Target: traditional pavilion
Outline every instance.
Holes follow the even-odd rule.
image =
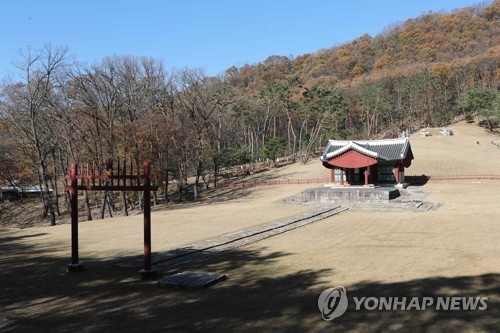
[[[370,185],[399,184],[404,182],[404,169],[409,167],[414,158],[408,138],[404,138],[377,140],[358,140],[354,141],[336,140],[330,140],[325,150],[320,159],[325,167],[331,170],[331,181],[343,185]]]

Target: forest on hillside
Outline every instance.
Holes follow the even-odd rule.
[[[166,192],[169,180],[175,179],[185,188],[187,176],[195,176],[194,199],[199,198],[202,178],[210,176],[210,186],[216,187],[221,168],[285,156],[304,163],[330,139],[395,137],[404,130],[416,130],[424,126],[444,126],[457,119],[478,117],[488,130],[494,130],[500,121],[499,70],[500,48],[500,0],[465,8],[449,13],[429,13],[392,26],[375,37],[364,35],[350,42],[314,53],[291,57],[272,55],[260,63],[230,68],[217,77],[209,77],[200,69],[167,70],[161,60],[146,57],[112,56],[94,64],[83,64],[69,58],[67,48],[48,44],[39,50],[26,48],[16,60],[19,80],[5,79],[0,87],[0,182],[13,185],[37,184],[42,188],[43,216],[50,216],[53,223],[61,212],[59,201],[67,195],[62,190],[70,163],[124,159],[138,163],[147,160],[152,162],[156,180]],[[122,202],[126,207],[131,200],[122,194]],[[106,206],[107,195],[102,195],[102,207]]]

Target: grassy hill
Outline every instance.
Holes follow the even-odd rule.
[[[412,163],[411,167],[405,170],[406,175],[436,175],[493,173],[500,174],[500,148],[491,142],[500,144],[500,135],[488,132],[474,124],[460,122],[446,128],[453,131],[454,135],[449,137],[444,137],[438,132],[442,128],[426,128],[433,134],[429,137],[421,137],[418,132],[410,137],[410,141],[415,158]],[[263,174],[257,175],[248,179],[289,179],[328,178],[331,172],[323,167],[318,159],[312,159],[305,165],[296,164],[275,169]]]

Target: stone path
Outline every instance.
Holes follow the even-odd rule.
[[[152,262],[155,270],[163,270],[183,263],[190,262],[202,259],[208,256],[216,255],[228,250],[236,248],[298,228],[346,211],[348,208],[337,206],[326,207],[303,213],[287,218],[221,236],[196,243],[189,246],[172,250],[152,254]],[[128,261],[115,264],[116,267],[135,268],[141,268],[143,263],[143,257],[139,257]]]

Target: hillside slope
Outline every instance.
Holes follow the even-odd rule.
[[[229,69],[227,73],[233,75],[239,71],[238,83],[244,86],[252,86],[261,80],[278,79],[290,74],[298,75],[307,80],[327,77],[334,81],[352,80],[361,76],[382,71],[392,71],[396,70],[413,71],[421,65],[427,66],[432,63],[453,64],[450,68],[461,67],[460,58],[469,63],[472,57],[491,54],[498,45],[500,29],[498,23],[500,12],[500,1],[495,0],[446,13],[427,13],[401,23],[393,24],[383,32],[374,37],[366,34],[344,44],[324,49],[312,54],[299,55],[295,58],[273,55],[260,63],[253,65],[246,65],[239,69],[235,67]]]
[[[453,136],[445,137],[438,133],[441,128],[427,128],[433,134],[429,137],[421,137],[418,133],[410,137],[410,141],[415,159],[414,159],[410,168],[405,171],[407,175],[469,174],[492,173],[500,174],[500,150],[493,142],[500,144],[500,135],[489,133],[477,125],[460,122],[446,128],[454,132]],[[272,170],[264,175],[253,176],[259,179],[295,179],[328,178],[331,172],[324,168],[317,158],[309,161],[306,165],[296,164]]]

